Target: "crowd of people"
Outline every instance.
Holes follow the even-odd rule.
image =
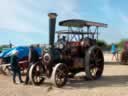
[[[19,54],[18,50],[14,50],[12,53],[10,62],[12,71],[13,73],[13,77],[12,75],[13,79],[12,77],[13,81],[14,82],[12,83],[17,84],[16,77],[18,76],[20,84],[21,83],[28,84],[29,80],[29,70],[32,64],[35,64],[39,59],[39,55],[37,51],[35,50],[34,46],[30,46],[29,50],[28,61],[28,65],[29,63],[27,70],[26,78],[24,82],[22,79],[20,67],[18,63],[19,61],[18,54]]]

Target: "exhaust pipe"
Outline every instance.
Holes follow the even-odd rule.
[[[52,49],[54,46],[54,42],[55,34],[55,30],[56,20],[57,14],[55,13],[50,13],[48,14],[49,18],[49,44]]]

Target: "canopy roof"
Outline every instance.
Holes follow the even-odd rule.
[[[71,31],[62,30],[55,32],[58,34],[82,34],[80,35],[85,34],[95,34],[95,32],[83,32],[75,31]]]
[[[103,27],[107,27],[107,24],[95,22],[82,20],[78,19],[71,19],[67,20],[61,21],[59,23],[60,26],[64,26],[75,27],[79,27],[90,26]]]

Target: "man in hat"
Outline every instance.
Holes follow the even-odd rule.
[[[29,49],[29,54],[28,59],[29,65],[27,71],[26,77],[25,84],[28,84],[29,80],[29,71],[32,64],[34,64],[39,61],[39,55],[37,51],[34,47],[34,46],[31,45]]]
[[[14,50],[12,53],[11,60],[10,59],[11,67],[11,68],[13,72],[13,83],[17,84],[16,83],[16,75],[18,75],[20,83],[24,83],[23,82],[21,78],[21,73],[20,68],[18,64],[18,51]]]

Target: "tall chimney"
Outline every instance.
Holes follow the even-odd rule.
[[[49,18],[49,44],[51,47],[52,49],[54,46],[54,42],[55,34],[55,30],[56,20],[57,14],[55,13],[50,13],[48,14]]]

